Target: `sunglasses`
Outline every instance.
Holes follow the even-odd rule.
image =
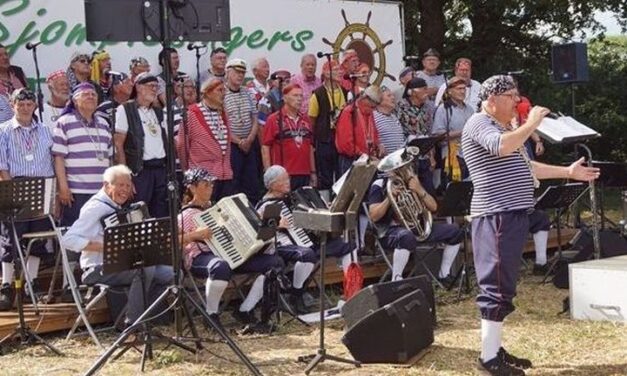
[[[16,101],[22,101],[29,100],[34,102],[36,101],[36,97],[34,93],[33,92],[29,90],[24,89],[22,90],[21,90],[13,96],[13,100]]]

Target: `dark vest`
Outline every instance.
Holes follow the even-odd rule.
[[[127,102],[123,105],[126,113],[128,125],[127,134],[124,145],[124,150],[126,158],[126,165],[130,168],[132,172],[136,174],[142,171],[143,167],[144,141],[145,136],[136,101],[132,100]],[[163,111],[159,108],[153,108],[157,117],[161,131],[161,136],[164,148],[167,152],[167,141],[165,131],[161,125],[163,120]]]
[[[332,115],[331,104],[328,97],[326,87],[323,85],[313,91],[313,95],[315,95],[319,106],[319,115],[316,119],[314,126],[314,137],[317,142],[333,142],[334,135],[334,131],[330,129],[331,115]],[[344,95],[346,99],[347,91],[340,87]],[[335,107],[338,107],[337,103]]]

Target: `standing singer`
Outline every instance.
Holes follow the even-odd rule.
[[[510,123],[516,112],[516,106],[520,99],[518,89],[512,77],[500,75],[491,77],[482,84],[479,95],[481,101],[481,111],[470,118],[463,129],[462,144],[474,190],[471,204],[472,228],[472,239],[477,280],[480,291],[477,297],[477,302],[481,315],[481,336],[482,348],[477,368],[490,375],[525,375],[523,369],[533,366],[529,360],[512,356],[502,346],[503,319],[514,310],[513,299],[515,295],[522,251],[529,231],[529,220],[528,213],[534,206],[534,188],[540,179],[556,178],[589,181],[599,178],[598,168],[585,167],[583,157],[569,166],[556,166],[530,161],[523,145],[549,112],[546,108],[535,106],[530,112],[526,122],[517,129],[512,129]]]

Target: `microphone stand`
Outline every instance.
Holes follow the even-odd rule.
[[[33,58],[36,72],[36,91],[39,121],[43,123],[43,92],[42,94],[40,79],[41,79],[37,55],[37,47],[35,44],[32,49]]]
[[[200,71],[199,64],[200,58],[203,54],[200,53],[200,49],[205,47],[196,46],[192,46],[192,47],[195,51],[196,67],[196,86],[197,98],[200,98]]]

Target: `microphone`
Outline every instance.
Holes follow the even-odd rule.
[[[319,58],[326,57],[330,57],[334,54],[331,52],[325,53],[320,51],[318,52],[317,52],[316,56]]]
[[[359,78],[368,76],[368,75],[363,73],[349,74],[348,73],[343,76],[343,78],[346,80],[351,80]]]
[[[402,60],[407,62],[412,61],[416,61],[421,60],[419,56],[413,55],[407,55],[402,58]]]
[[[187,49],[191,51],[195,49],[207,48],[206,47],[208,46],[204,43],[200,42],[193,42],[195,43],[190,43],[187,45]]]
[[[506,72],[506,76],[507,75],[513,76],[520,75],[524,74],[525,70],[523,69],[515,71],[510,71]]]
[[[35,48],[43,42],[40,41],[35,43],[28,42],[25,46],[27,50],[30,50],[35,49]]]

